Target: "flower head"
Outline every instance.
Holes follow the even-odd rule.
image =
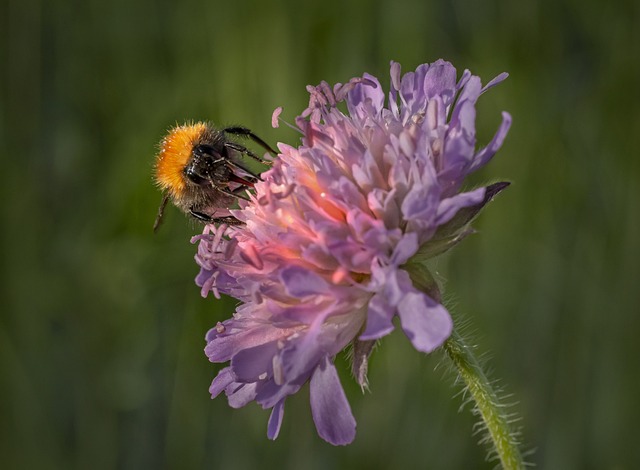
[[[287,398],[309,381],[312,414],[320,436],[332,444],[346,444],[354,440],[356,424],[333,363],[335,355],[353,342],[354,346],[354,373],[359,383],[366,386],[366,361],[374,342],[394,330],[393,318],[398,315],[402,329],[417,350],[428,353],[442,345],[452,331],[452,319],[435,295],[418,290],[410,274],[410,264],[448,249],[467,234],[469,221],[506,183],[459,192],[465,176],[485,164],[500,147],[511,123],[507,113],[490,144],[476,152],[475,102],[484,91],[507,77],[504,73],[482,88],[480,79],[466,70],[457,82],[455,67],[441,60],[401,76],[399,63],[391,63],[391,90],[385,107],[385,95],[377,78],[367,74],[343,84],[309,87],[310,105],[295,122],[304,136],[298,148],[280,144],[280,156],[256,185],[250,201],[243,201],[233,215],[244,224],[230,227],[208,225],[199,240],[197,261],[202,268],[196,280],[204,295],[224,293],[242,301],[233,317],[208,331],[206,353],[212,362],[231,362],[219,372],[209,389],[214,397],[224,390],[232,407],[240,407],[252,401],[272,410],[267,436],[277,438]],[[337,107],[346,101],[347,115]]]

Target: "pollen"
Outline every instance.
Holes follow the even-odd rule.
[[[186,186],[185,178],[183,174],[184,168],[187,164],[191,155],[193,146],[196,140],[200,137],[207,127],[205,123],[199,122],[194,124],[187,124],[173,128],[162,141],[160,144],[160,150],[157,156],[156,165],[156,182],[161,189],[169,192],[173,197],[179,197],[184,193]]]

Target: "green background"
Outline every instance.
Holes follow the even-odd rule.
[[[249,126],[270,142],[298,142],[293,130],[269,126],[272,109],[282,105],[290,122],[307,104],[306,84],[343,82],[366,71],[378,76],[387,88],[389,60],[398,60],[406,71],[442,57],[481,76],[485,82],[504,70],[511,78],[480,99],[478,124],[480,141],[487,142],[500,121],[500,111],[509,110],[515,123],[501,152],[471,183],[508,179],[514,184],[491,204],[476,223],[479,232],[436,263],[452,309],[467,318],[474,341],[519,416],[529,460],[543,469],[629,469],[638,467],[640,287],[640,116],[639,3],[584,1],[324,1],[75,1],[7,0],[0,2],[1,72],[0,154],[2,166],[0,321],[0,467],[7,469],[276,468],[288,469],[489,468],[468,405],[459,413],[463,399],[440,351],[426,357],[416,352],[399,330],[381,341],[370,366],[371,393],[361,394],[344,367],[339,370],[359,428],[355,443],[345,448],[334,448],[317,437],[310,415],[307,388],[288,401],[282,432],[276,442],[266,440],[267,413],[254,404],[232,411],[223,397],[211,402],[207,389],[219,366],[208,363],[203,353],[205,330],[232,313],[235,302],[201,298],[192,280],[197,272],[190,237],[200,229],[171,207],[161,232],[154,237],[151,228],[161,197],[150,180],[156,145],[168,127],[193,118]]]

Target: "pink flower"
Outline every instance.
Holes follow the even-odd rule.
[[[403,331],[418,351],[429,353],[443,344],[452,331],[452,319],[439,300],[415,287],[410,265],[445,251],[469,233],[468,223],[506,183],[459,192],[465,176],[485,164],[502,145],[510,124],[510,116],[503,112],[503,121],[490,144],[475,152],[475,103],[482,92],[506,78],[504,73],[482,88],[480,79],[466,71],[457,83],[454,66],[441,60],[401,76],[399,63],[391,63],[391,88],[388,105],[378,79],[367,74],[342,85],[309,87],[310,105],[296,121],[303,134],[302,144],[296,148],[283,144],[273,168],[264,173],[249,201],[240,201],[241,209],[231,213],[244,224],[230,227],[208,225],[200,237],[196,259],[201,269],[196,281],[204,295],[224,293],[242,301],[233,317],[208,331],[206,353],[212,362],[230,362],[213,381],[210,390],[214,397],[224,390],[232,407],[240,407],[252,401],[272,410],[267,436],[275,440],[280,428],[286,399],[309,381],[312,414],[320,437],[337,446],[354,440],[356,424],[332,360],[348,345],[354,343],[354,373],[360,385],[366,386],[366,363],[374,342],[394,330],[392,320],[397,314]],[[345,100],[348,115],[336,107]]]

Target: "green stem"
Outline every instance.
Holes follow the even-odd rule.
[[[510,428],[508,418],[504,412],[505,406],[499,403],[496,393],[484,373],[480,364],[473,354],[472,348],[468,346],[462,337],[455,329],[443,346],[475,402],[476,409],[481,416],[485,427],[493,444],[493,447],[505,470],[516,470],[523,469],[524,465],[516,437]],[[415,287],[423,291],[436,301],[441,302],[440,290],[427,265],[421,259],[413,259],[402,267],[407,270]]]
[[[444,349],[456,368],[472,397],[485,425],[504,470],[523,469],[524,465],[521,454],[518,448],[517,440],[510,428],[507,417],[504,413],[504,406],[499,403],[496,394],[471,349],[460,335],[455,330],[444,344]]]

